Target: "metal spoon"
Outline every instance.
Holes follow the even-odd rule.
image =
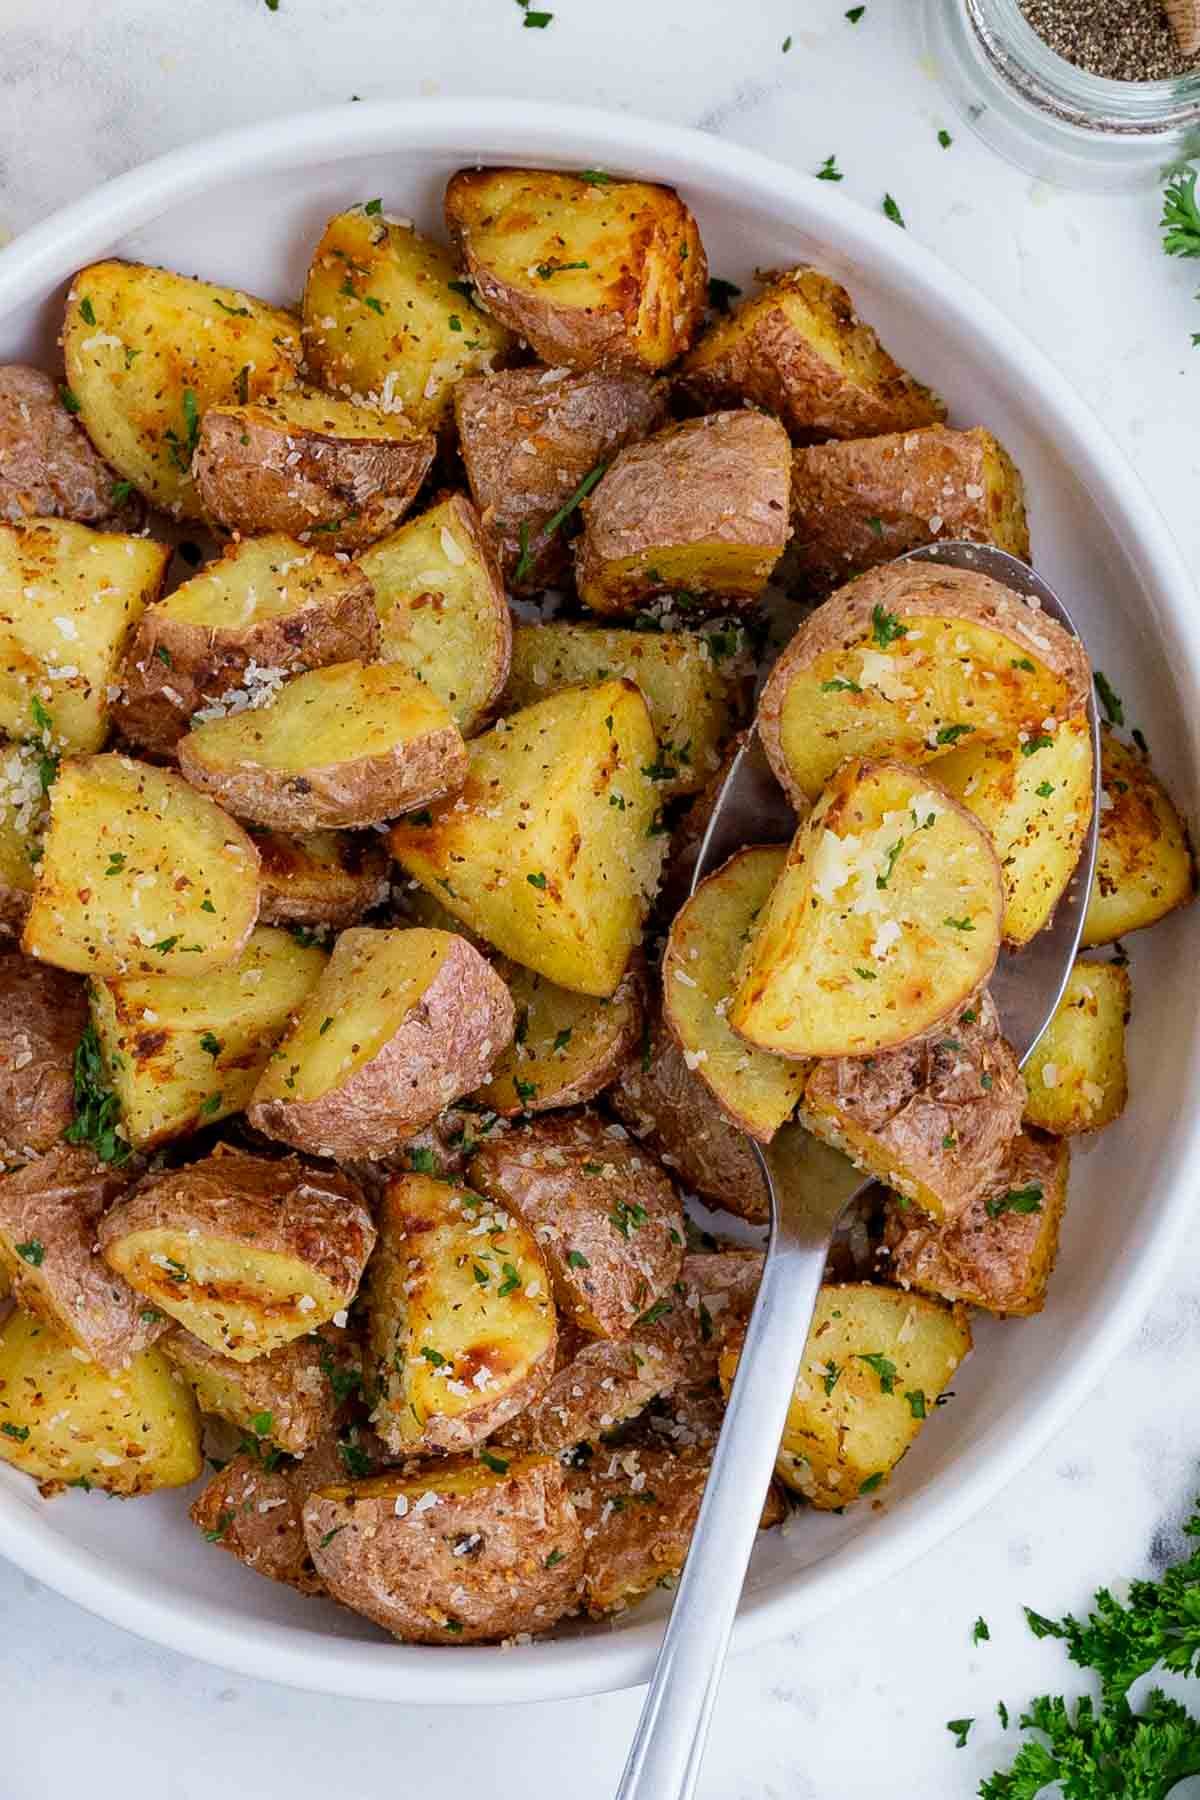
[[[849,1205],[871,1186],[847,1159],[793,1124],[783,1128],[768,1148],[753,1146],[762,1166],[770,1201],[770,1232],[762,1277],[689,1551],[618,1794],[618,1800],[686,1800],[694,1791],[741,1590],[826,1263],[830,1240]],[[1049,926],[1018,954],[1002,952],[990,984],[1005,1034],[1023,1065],[1058,1005],[1079,944],[1095,862],[1099,808],[1099,728],[1094,696],[1088,698],[1094,760],[1094,812],[1079,864]],[[755,739],[749,739],[730,768],[697,857],[692,889],[743,845],[790,839],[795,821]],[[991,547],[945,541],[911,553],[905,560],[936,562],[976,570],[1039,602],[1043,611],[1077,636],[1070,615],[1046,583],[1018,559]]]

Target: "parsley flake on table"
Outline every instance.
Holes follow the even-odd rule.
[[[945,128],[940,128],[937,134],[937,143],[944,149],[948,149],[953,144],[953,139],[951,135]]]
[[[990,1630],[987,1623],[980,1615],[976,1620],[972,1629],[972,1643],[977,1645],[981,1642],[990,1641]]]
[[[905,221],[898,204],[890,193],[885,193],[882,202],[882,210],[887,218],[902,228],[906,228]]]
[[[969,1717],[946,1721],[946,1729],[955,1735],[955,1747],[960,1749],[965,1747],[969,1733],[975,1721],[973,1717]]]
[[[836,154],[830,154],[815,173],[815,179],[832,182],[841,182],[844,178],[843,173],[838,169],[836,161]]]

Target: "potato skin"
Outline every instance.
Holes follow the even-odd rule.
[[[1067,1194],[1069,1145],[1034,1131],[1023,1131],[1010,1145],[1001,1168],[952,1222],[938,1224],[889,1199],[885,1217],[884,1248],[890,1255],[890,1275],[901,1287],[912,1287],[952,1302],[962,1302],[1008,1316],[1029,1316],[1042,1310],[1057,1252],[1059,1231]],[[1037,1212],[1023,1212],[1004,1205],[1006,1197],[1035,1189],[1039,1190]]]
[[[513,1039],[494,1062],[491,1079],[476,1092],[475,1100],[507,1118],[587,1103],[612,1083],[642,1036],[646,980],[645,961],[637,954],[610,1000],[595,1001],[558,987],[502,957],[493,964],[514,1000],[516,1024]]]
[[[286,613],[242,623],[201,623],[172,615],[169,605],[148,608],[135,630],[122,665],[122,693],[114,708],[114,718],[125,739],[160,755],[172,755],[196,712],[215,706],[218,717],[241,688],[249,667],[292,674],[350,660],[373,661],[379,650],[379,630],[370,583],[355,566],[345,568],[330,555],[278,537],[278,564],[303,562],[314,592],[311,598],[305,593],[305,579],[292,573],[282,578],[298,589],[295,606]],[[258,556],[262,542],[243,541],[201,572],[201,578],[221,578],[230,569],[230,614],[234,612],[237,562],[249,553]]]
[[[238,1361],[210,1347],[180,1325],[170,1330],[161,1345],[164,1354],[190,1384],[202,1413],[216,1414],[291,1456],[303,1456],[332,1427],[337,1406],[326,1371],[331,1361],[331,1347],[319,1333],[297,1339],[251,1362]],[[252,1423],[266,1415],[271,1421],[265,1430]]]
[[[246,406],[213,406],[203,416],[191,471],[201,503],[209,516],[225,529],[237,532],[280,532],[302,539],[317,531],[324,547],[354,554],[397,526],[411,505],[434,459],[434,435],[401,429],[395,417],[348,404],[309,388],[302,391],[303,409],[298,411],[289,389]]]
[[[14,952],[0,954],[0,1012],[5,1026],[0,1038],[0,1168],[28,1161],[33,1153],[47,1150],[59,1140],[74,1118],[73,1058],[88,1018],[86,985],[77,977],[53,967],[41,966]]]
[[[531,169],[465,169],[452,176],[445,193],[445,221],[487,312],[529,343],[548,366],[586,370],[597,367],[663,369],[689,346],[703,314],[707,291],[707,264],[695,220],[673,189],[644,182],[613,181],[597,186],[569,174]],[[582,279],[569,265],[584,261]]]
[[[1150,926],[1177,907],[1190,903],[1196,893],[1194,860],[1184,824],[1146,757],[1123,743],[1106,727],[1101,734],[1101,806],[1096,868],[1081,940],[1084,949],[1107,944],[1130,932]]]
[[[622,451],[583,505],[584,531],[575,544],[575,576],[580,597],[594,612],[619,613],[636,610],[644,599],[680,588],[720,605],[747,605],[759,596],[787,543],[790,449],[780,425],[760,412],[723,412],[679,424]]]
[[[287,1097],[270,1064],[247,1110],[248,1122],[271,1137],[316,1154],[338,1158],[385,1155],[429,1123],[452,1101],[476,1088],[499,1050],[511,1039],[515,1015],[508,990],[480,954],[461,937],[452,936],[432,978],[374,1055],[322,1094],[310,1100]],[[277,1047],[281,1067],[289,1063],[298,1036],[326,1005],[327,983],[319,984],[294,1029]],[[342,966],[379,935],[359,927],[339,939],[328,972],[329,981],[341,978]]]
[[[144,1302],[127,1283],[95,1254],[96,1225],[108,1206],[128,1186],[129,1175],[101,1162],[89,1149],[61,1144],[0,1180],[0,1272],[8,1277],[16,1303],[42,1320],[86,1358],[110,1370],[120,1370],[161,1337],[170,1321]],[[37,1260],[30,1261],[30,1245]]]
[[[977,572],[935,565],[897,563],[869,571],[840,589],[802,624],[775,664],[760,697],[756,727],[777,779],[797,805],[814,800],[842,758],[852,754],[870,754],[877,746],[910,762],[925,762],[938,755],[937,729],[966,722],[981,736],[1005,740],[1043,732],[1045,717],[1070,718],[1086,710],[1092,680],[1082,643],[1004,586]],[[877,626],[890,618],[898,624],[915,620],[958,622],[999,634],[1007,642],[989,681],[981,683],[978,670],[961,684],[964,718],[950,719],[912,703],[912,693],[878,703],[870,686],[858,692],[812,692],[813,675],[831,653],[835,658],[887,650]],[[807,732],[803,769],[789,755],[789,705],[794,699]],[[911,670],[908,675],[914,687],[932,686],[925,670]],[[929,656],[928,630],[915,647],[917,657]],[[1034,658],[1049,678],[1029,671],[1022,664]],[[840,661],[829,669],[836,681],[849,672]],[[892,666],[908,653],[902,635]],[[820,739],[823,753],[818,762],[811,740]],[[953,657],[952,645],[934,652]]]
[[[259,924],[314,926],[323,924],[339,929],[359,923],[364,915],[387,899],[391,887],[389,858],[373,835],[347,832],[326,832],[291,835],[257,827],[250,832],[259,854],[261,892]]]
[[[148,1177],[104,1216],[96,1233],[100,1252],[143,1294],[212,1347],[239,1361],[250,1361],[322,1323],[354,1296],[377,1235],[357,1185],[338,1171],[317,1169],[293,1157],[271,1160],[222,1147],[201,1162]],[[235,1278],[191,1284],[184,1257],[205,1259],[204,1240],[229,1242],[252,1258],[257,1253],[293,1260],[332,1297],[333,1305],[307,1308],[275,1299],[264,1282],[261,1298]],[[186,1280],[137,1251],[138,1234],[166,1231],[177,1237]],[[271,1331],[248,1334],[237,1322],[237,1310],[265,1313]]]
[[[682,1049],[659,1020],[644,1045],[627,1063],[606,1097],[606,1105],[638,1140],[645,1142],[664,1165],[676,1174],[682,1186],[755,1223],[768,1218],[768,1196],[760,1165],[744,1134],[728,1119],[699,1075],[687,1067]]]
[[[941,537],[992,544],[1028,562],[1030,550],[1021,473],[998,441],[981,427],[959,432],[937,424],[871,438],[797,448],[792,459],[791,508],[792,537],[787,561],[814,593],[827,593],[855,575]]]
[[[1019,1132],[1026,1096],[1016,1056],[1002,1037],[994,1005],[985,992],[921,1039],[869,1058],[851,1057],[822,1059],[808,1078],[800,1115],[803,1126],[927,1212],[950,1221],[960,1217],[995,1176]]]
[[[937,423],[945,414],[939,399],[900,367],[884,349],[871,327],[857,317],[851,297],[836,281],[814,269],[803,266],[771,275],[762,291],[742,303],[730,317],[712,324],[679,372],[681,386],[702,409],[752,403],[779,417],[796,443],[819,442],[829,438],[863,438]]]
[[[561,1466],[551,1457],[494,1458],[503,1469],[460,1458],[426,1466],[409,1477],[393,1476],[317,1489],[304,1504],[303,1521],[312,1559],[329,1593],[403,1641],[434,1644],[496,1641],[526,1631],[544,1631],[576,1607],[583,1564],[583,1538]]]
[[[668,1179],[638,1147],[630,1144],[623,1129],[586,1112],[577,1116],[545,1116],[479,1148],[468,1166],[473,1187],[517,1212],[537,1238],[548,1265],[560,1311],[589,1334],[623,1339],[678,1277],[683,1255],[683,1220],[679,1202]]]
[[[119,488],[113,472],[99,455],[59,397],[52,379],[39,369],[14,364],[0,367],[0,520],[18,524],[28,517],[62,517],[84,524],[122,530],[137,530],[144,514],[140,499]]]
[[[685,1372],[678,1358],[666,1353],[646,1336],[638,1334],[626,1340],[596,1339],[584,1341],[553,1376],[542,1394],[497,1430],[490,1444],[524,1452],[556,1454],[585,1442],[594,1443],[643,1410],[658,1395],[670,1392],[683,1378]]]
[[[547,535],[546,526],[594,468],[626,445],[646,437],[665,423],[667,410],[666,384],[636,370],[572,373],[538,367],[465,378],[454,389],[454,406],[460,446],[472,494],[511,591],[532,594],[554,581],[568,567],[569,545],[563,528]]]

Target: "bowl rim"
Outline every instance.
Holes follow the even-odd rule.
[[[464,97],[352,103],[294,114],[208,137],[118,176],[29,229],[0,252],[0,320],[40,297],[137,228],[252,167],[256,176],[404,151],[443,151],[460,159],[609,167],[644,173],[685,188],[697,175],[732,197],[749,193],[775,207],[777,218],[869,262],[875,277],[932,296],[986,345],[995,373],[1038,388],[1048,428],[1099,506],[1118,522],[1156,600],[1157,625],[1185,691],[1200,692],[1200,653],[1184,627],[1195,593],[1184,560],[1154,502],[1097,417],[1040,349],[955,270],[884,218],[772,159],[701,131],[575,104]],[[231,1623],[218,1603],[180,1599],[112,1573],[100,1555],[63,1539],[23,1500],[0,1489],[3,1554],[26,1571],[92,1613],[168,1648],[249,1676],[339,1696],[425,1704],[494,1703],[568,1698],[631,1687],[647,1680],[661,1633],[660,1619],[520,1648],[456,1647],[452,1666],[438,1649],[327,1636],[280,1622]],[[1120,1297],[1092,1334],[1085,1352],[1049,1379],[1016,1426],[994,1424],[959,1456],[937,1499],[919,1496],[897,1502],[874,1529],[769,1590],[744,1594],[734,1632],[735,1651],[784,1634],[898,1572],[956,1529],[1009,1482],[1076,1410],[1143,1315],[1189,1219],[1190,1178],[1200,1174],[1200,1117],[1193,1115],[1161,1174],[1162,1200],[1152,1226],[1130,1245]]]

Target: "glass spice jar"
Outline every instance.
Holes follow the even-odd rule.
[[[1108,191],[1158,184],[1165,170],[1187,158],[1200,156],[1200,70],[1168,80],[1136,81],[1100,77],[1076,66],[1055,52],[1033,29],[1016,0],[923,0],[918,14],[923,51],[969,125],[994,149],[1025,171],[1068,187]]]

